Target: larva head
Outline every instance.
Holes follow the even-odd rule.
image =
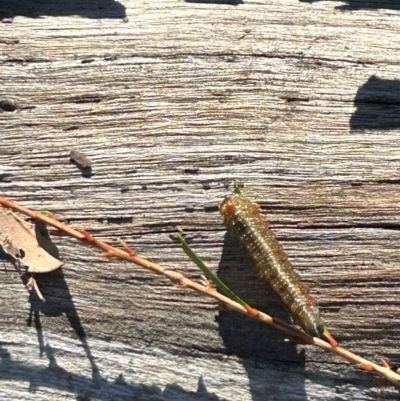
[[[236,214],[237,210],[237,206],[235,201],[236,195],[232,195],[225,197],[220,206],[220,212],[222,216],[226,217],[230,217]]]
[[[257,214],[259,211],[259,206],[240,195],[234,194],[226,197],[222,202],[220,206],[220,212],[224,219],[225,226],[233,217],[239,215],[237,214],[243,213],[247,215],[252,214]]]
[[[239,195],[233,194],[225,197],[220,206],[220,212],[224,220],[225,226],[231,219],[242,211],[244,206],[248,201]]]

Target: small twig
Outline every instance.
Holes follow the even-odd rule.
[[[36,280],[32,277],[30,277],[28,281],[25,285],[28,291],[36,290],[35,291],[39,299],[43,302],[45,302],[45,299],[42,294],[38,287]]]
[[[210,286],[197,283],[189,279],[180,273],[168,270],[157,264],[138,256],[131,248],[125,246],[126,252],[122,250],[109,245],[95,238],[85,231],[80,232],[58,221],[33,211],[17,204],[3,197],[0,197],[0,203],[4,206],[20,212],[24,214],[54,227],[70,236],[83,242],[103,250],[106,252],[103,256],[108,257],[116,257],[130,261],[136,264],[168,278],[175,284],[183,288],[189,288],[216,299],[231,309],[252,317],[269,324],[285,332],[293,337],[294,341],[315,345],[337,354],[349,362],[359,367],[360,369],[376,373],[382,376],[394,385],[400,386],[400,374],[392,371],[386,362],[382,366],[359,356],[340,346],[334,346],[319,338],[310,336],[299,329],[284,322],[279,319],[270,316],[252,307],[245,307],[220,293]]]

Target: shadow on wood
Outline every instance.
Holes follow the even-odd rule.
[[[206,3],[210,4],[227,5],[233,5],[235,6],[239,4],[243,4],[243,1],[241,0],[185,0],[185,2],[190,3]]]
[[[374,75],[372,75],[365,84],[358,89],[354,102],[357,109],[353,114],[350,120],[350,124],[351,130],[380,129],[396,129],[400,128],[400,80],[389,80],[381,79]]]
[[[45,316],[54,317],[65,314],[72,328],[81,341],[84,350],[92,368],[92,375],[94,378],[98,376],[98,370],[90,349],[86,339],[86,334],[77,312],[71,295],[62,270],[61,268],[52,272],[43,274],[37,274],[35,278],[39,287],[41,290],[46,302],[42,302],[35,293],[31,293],[30,297],[31,309],[28,321],[28,327],[34,322],[37,332],[41,357],[45,351],[51,364],[55,358],[51,358],[51,350],[44,344],[39,312],[43,313]]]
[[[391,1],[379,0],[374,1],[354,0],[330,0],[335,1],[342,3],[347,3],[347,5],[340,5],[335,8],[345,11],[357,10],[366,9],[387,9],[400,10],[400,6],[399,2],[395,0]],[[312,3],[323,0],[298,0],[301,2]]]
[[[220,312],[218,319],[220,335],[223,339],[227,353],[239,356],[248,374],[250,390],[253,401],[265,401],[265,391],[273,387],[273,394],[276,399],[285,399],[285,387],[272,383],[270,378],[265,377],[265,388],[260,388],[259,379],[253,381],[252,374],[255,367],[259,368],[263,365],[268,364],[269,368],[280,372],[282,379],[287,376],[290,365],[296,364],[297,378],[292,385],[297,387],[293,392],[299,395],[299,399],[306,399],[304,380],[299,380],[304,374],[305,364],[304,355],[299,353],[295,344],[285,341],[287,335],[271,326],[232,311]],[[286,308],[272,288],[259,281],[249,258],[240,250],[230,234],[226,233],[221,261],[218,270],[218,275],[231,289],[252,306],[290,323],[291,318]],[[299,371],[303,371],[302,375]]]
[[[153,385],[127,383],[122,373],[114,380],[108,380],[101,376],[86,338],[86,334],[74,304],[73,300],[61,268],[52,272],[35,275],[36,280],[47,302],[40,301],[34,292],[30,297],[31,309],[27,322],[28,326],[34,325],[37,332],[39,351],[39,358],[45,357],[48,361],[48,366],[44,368],[18,361],[13,361],[6,347],[11,345],[10,342],[0,341],[0,381],[29,382],[29,392],[34,392],[41,388],[54,389],[75,394],[77,400],[83,401],[94,398],[105,401],[112,399],[124,400],[141,399],[145,400],[156,399],[189,401],[195,399],[201,401],[217,401],[221,399],[212,393],[208,392],[201,376],[199,377],[197,391],[188,391],[174,383],[169,384],[163,388]],[[46,343],[40,319],[41,313],[47,317],[55,317],[65,314],[70,324],[80,341],[92,368],[92,378],[86,376],[70,372],[57,364],[56,350]],[[4,254],[4,260],[9,260],[8,254]],[[12,344],[18,346],[18,341]]]
[[[122,374],[119,375],[116,380],[112,381],[102,378],[99,374],[96,378],[90,379],[81,375],[73,374],[62,368],[57,366],[52,349],[47,345],[44,352],[49,360],[49,365],[46,369],[12,360],[8,351],[3,347],[10,344],[5,342],[0,342],[0,380],[9,381],[21,381],[30,383],[29,391],[33,392],[40,387],[56,389],[65,392],[73,392],[76,396],[76,400],[83,401],[92,399],[93,397],[99,400],[128,400],[139,399],[143,400],[158,399],[188,401],[195,399],[201,401],[219,401],[220,398],[207,392],[200,376],[197,391],[193,392],[187,391],[175,384],[168,385],[162,389],[157,386],[152,386],[140,384],[127,384]]]
[[[2,0],[0,6],[0,20],[4,18],[13,18],[17,16],[23,16],[31,18],[38,18],[44,16],[51,16],[56,17],[61,16],[78,15],[87,18],[124,18],[126,15],[125,7],[117,1],[113,0],[89,1],[91,0],[68,0],[62,1],[52,0],[39,2],[34,0]]]

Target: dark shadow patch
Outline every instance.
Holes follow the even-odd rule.
[[[225,345],[227,353],[239,356],[248,374],[250,391],[254,401],[265,401],[265,390],[271,387],[271,382],[266,381],[266,389],[260,389],[260,377],[253,377],[258,367],[266,365],[273,369],[282,370],[282,380],[291,366],[295,365],[298,372],[298,378],[303,376],[305,368],[304,354],[298,352],[295,344],[286,342],[287,335],[280,331],[259,321],[232,311],[224,311],[218,317],[219,331]],[[238,246],[228,232],[225,236],[223,251],[217,274],[237,295],[254,307],[255,307],[285,321],[290,323],[290,315],[280,299],[269,286],[259,281],[253,268],[250,260]],[[299,399],[307,399],[303,381],[298,380],[292,385],[297,387],[292,392],[299,395]],[[277,399],[286,399],[285,388],[277,388],[273,395]]]
[[[79,126],[75,125],[71,126],[70,126],[64,129],[64,131],[71,131],[78,130],[79,128]]]
[[[4,173],[6,174],[0,174],[0,181],[3,182],[12,182],[13,180],[13,175],[11,174]]]
[[[217,205],[208,205],[210,206],[205,206],[204,208],[204,212],[209,213],[214,213],[219,211],[219,206]]]
[[[92,167],[83,167],[78,163],[74,161],[71,158],[71,163],[75,165],[81,172],[82,177],[89,178],[91,178],[93,174],[92,171]]]
[[[400,80],[389,80],[381,79],[374,75],[372,75],[365,84],[358,89],[354,102],[357,109],[353,114],[350,120],[350,126],[351,130],[382,129],[396,129],[400,128]]]
[[[299,102],[309,102],[310,100],[310,98],[308,97],[303,97],[305,98],[299,97],[285,97],[287,98],[283,98],[288,102],[286,103]]]
[[[240,4],[244,4],[242,0],[185,0],[185,2],[190,3],[197,3],[210,4],[227,5],[231,5],[235,6]]]
[[[51,16],[56,17],[78,15],[84,18],[100,19],[103,18],[118,18],[122,19],[126,17],[126,9],[122,4],[114,0],[61,0],[48,0],[44,1],[30,0],[2,0],[0,3],[0,19],[8,19],[20,16],[32,18],[39,18],[45,16]]]
[[[194,392],[187,392],[187,394],[191,396],[193,400],[216,401],[222,400],[216,395],[212,393],[208,392],[206,387],[202,376],[199,377],[198,384],[198,389]],[[168,384],[165,388],[162,394],[162,399],[169,400],[181,400],[182,393],[182,389],[179,385],[175,384]]]
[[[133,223],[133,218],[131,217],[108,217],[107,219],[107,223],[110,224],[126,224]]]
[[[185,168],[184,171],[185,174],[198,174],[199,172],[199,168],[197,167],[194,167],[190,168]]]
[[[86,94],[82,95],[76,96],[66,100],[66,102],[70,102],[78,104],[85,103],[99,103],[102,101],[102,97],[98,95],[94,94]],[[83,59],[82,62],[83,64]]]
[[[329,0],[341,3],[347,3],[344,5],[339,5],[335,7],[343,11],[362,10],[387,9],[396,10],[400,10],[400,5],[399,1],[395,0],[377,0],[373,1],[355,0]],[[299,0],[300,2],[309,3],[313,3],[319,1],[324,1],[322,0]]]
[[[68,392],[75,394],[77,401],[88,401],[93,399],[105,401],[116,400],[122,401],[143,400],[150,400],[209,401],[223,400],[213,394],[208,392],[204,385],[202,377],[199,378],[197,391],[188,391],[176,384],[169,384],[163,389],[155,385],[148,385],[139,383],[127,384],[123,374],[119,374],[115,380],[107,380],[99,375],[95,380],[82,375],[71,373],[58,365],[53,350],[49,344],[45,345],[43,351],[49,362],[48,367],[40,367],[13,360],[6,346],[10,343],[0,341],[0,381],[9,382],[30,381],[29,392],[39,392],[48,389],[52,389],[61,393]]]
[[[31,304],[30,314],[28,320],[28,327],[34,323],[37,332],[40,351],[40,354],[47,353],[45,345],[43,341],[42,328],[40,318],[40,313],[48,317],[57,317],[64,314],[68,320],[70,325],[82,343],[82,346],[91,365],[93,377],[98,376],[98,370],[90,349],[86,339],[86,334],[76,309],[61,267],[53,272],[37,274],[35,276],[36,281],[46,301],[42,302],[35,293],[31,293],[29,300]]]
[[[88,59],[83,59],[81,60],[81,64],[89,64],[95,61],[95,59],[93,58],[86,58]]]

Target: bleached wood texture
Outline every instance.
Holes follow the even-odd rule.
[[[295,0],[230,2],[161,0],[87,1],[53,1],[43,2],[2,0],[0,8],[0,108],[0,194],[31,208],[50,210],[70,224],[83,224],[88,231],[111,244],[124,237],[137,252],[197,279],[200,274],[172,238],[178,224],[188,235],[195,250],[247,301],[288,321],[289,316],[277,298],[257,280],[246,257],[225,234],[217,207],[236,179],[245,186],[245,193],[260,203],[293,262],[319,302],[322,315],[334,335],[345,346],[369,358],[383,357],[400,366],[400,257],[399,253],[400,113],[399,50],[400,12],[397,2],[302,2]],[[0,399],[36,400],[355,400],[397,400],[398,390],[380,386],[372,377],[317,349],[285,343],[283,334],[232,312],[218,312],[214,301],[172,285],[168,281],[127,263],[97,258],[96,252],[67,238],[54,238],[65,264],[62,270],[36,277],[47,302],[29,296],[11,262],[3,261],[0,276]],[[92,162],[92,174],[83,174],[69,159],[70,150],[82,151]]]

